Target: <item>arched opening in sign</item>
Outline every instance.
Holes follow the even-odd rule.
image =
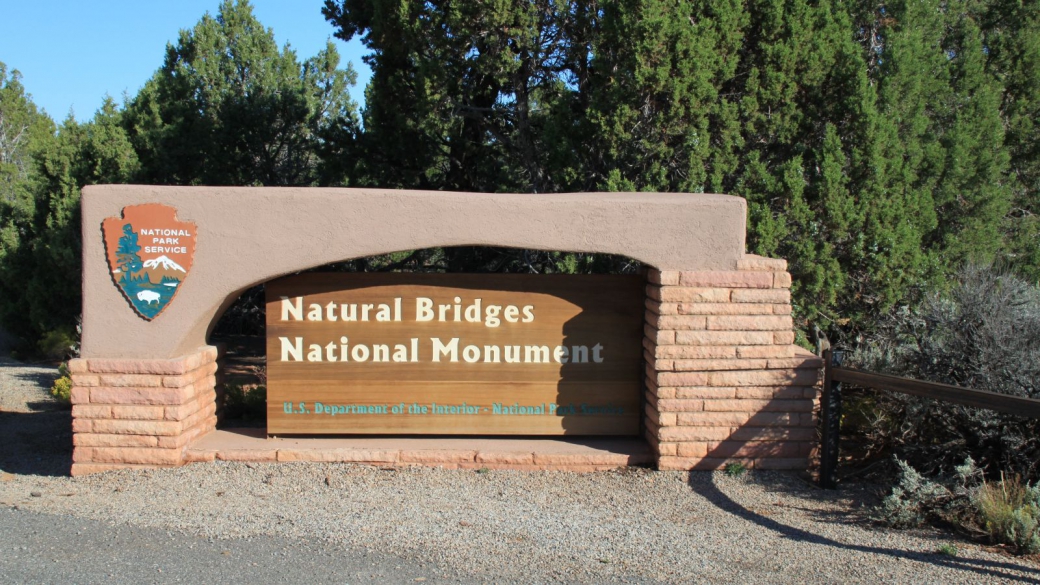
[[[490,247],[424,248],[347,260],[306,270],[302,275],[330,274],[332,279],[356,290],[374,278],[378,286],[441,287],[441,281],[431,284],[426,275],[448,275],[450,293],[398,291],[385,299],[386,318],[412,322],[420,328],[407,334],[407,323],[380,324],[378,298],[366,312],[365,303],[340,299],[330,308],[324,296],[318,304],[303,291],[283,310],[290,321],[295,317],[308,327],[269,339],[265,289],[286,279],[265,282],[241,293],[212,325],[208,341],[226,345],[221,406],[223,428],[277,429],[278,434],[595,435],[639,435],[643,399],[642,380],[643,266],[624,256]],[[344,378],[357,382],[350,390],[327,384],[324,393],[295,395],[293,389],[306,386],[307,369],[323,380]],[[540,293],[547,301],[557,296],[555,309],[538,303],[508,302],[510,294],[525,295],[554,278],[554,290]],[[396,401],[385,399],[370,404],[362,400],[374,392],[386,396],[389,387],[397,388]],[[612,275],[622,278],[605,286],[605,280],[572,278],[568,275]],[[492,396],[472,388],[479,385],[517,390]],[[387,416],[362,416],[372,407],[385,408]],[[496,279],[490,292],[482,282],[507,274],[505,285]],[[521,274],[551,277],[508,280]],[[306,330],[323,327],[312,340]],[[348,318],[358,320],[347,327],[341,322]],[[272,425],[268,415],[282,420]],[[322,314],[310,314],[317,305]]]

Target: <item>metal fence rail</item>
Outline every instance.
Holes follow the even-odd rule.
[[[825,376],[821,408],[822,428],[821,463],[819,483],[825,489],[835,489],[837,484],[836,474],[838,463],[839,438],[842,402],[842,383],[848,383],[860,387],[891,391],[1028,417],[1040,418],[1040,400],[1013,396],[987,391],[868,372],[842,367],[840,355],[829,350],[824,353],[825,367]]]

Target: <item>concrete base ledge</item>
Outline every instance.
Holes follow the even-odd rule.
[[[393,467],[412,466],[427,466],[458,469],[482,469],[549,470],[584,472],[614,469],[630,466],[654,465],[654,455],[645,441],[639,438],[548,439],[482,438],[404,438],[390,437],[310,438],[267,438],[263,429],[227,429],[212,432],[198,439],[188,446],[185,456],[186,462],[238,461],[261,462],[281,462],[298,461],[354,463]]]

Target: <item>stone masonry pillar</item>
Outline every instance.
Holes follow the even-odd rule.
[[[216,429],[215,394],[218,348],[207,345],[199,351],[177,359],[156,360],[142,359],[112,359],[92,358],[71,360],[69,364],[73,385],[72,391],[74,444],[72,476],[114,469],[142,467],[171,467],[185,464],[185,448],[195,437]]]
[[[817,404],[822,360],[793,344],[795,336],[791,315],[790,278],[785,261],[747,255],[739,262],[737,271],[705,271],[689,272],[650,270],[648,277],[645,339],[647,400],[645,421],[646,437],[657,457],[659,470],[717,469],[732,461],[754,469],[807,469],[810,452],[818,442],[814,414]]]

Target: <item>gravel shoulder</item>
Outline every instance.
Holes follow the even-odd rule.
[[[835,492],[823,492],[794,474],[758,472],[736,479],[720,473],[657,472],[639,469],[583,474],[555,472],[466,471],[413,468],[391,470],[344,464],[252,464],[219,462],[158,471],[123,471],[77,478],[66,477],[71,453],[70,413],[45,393],[57,372],[0,358],[0,533],[0,575],[8,582],[32,581],[107,580],[107,573],[88,564],[69,566],[60,552],[95,551],[123,581],[198,582],[186,566],[216,567],[209,581],[321,581],[326,577],[355,582],[550,582],[877,583],[1002,583],[1040,582],[1040,568],[1034,561],[1001,555],[937,530],[893,531],[871,525],[863,516],[877,498],[869,486],[848,487]],[[28,556],[54,566],[50,578],[23,563]],[[943,556],[934,551],[944,542],[957,545],[958,557]],[[170,573],[152,574],[160,560]],[[132,572],[136,557],[147,573]]]
[[[181,532],[88,520],[65,516],[56,522],[54,516],[9,509],[0,509],[0,575],[5,583],[188,583],[193,585],[211,583],[327,583],[360,582],[387,583],[410,583],[442,580],[425,578],[431,570],[420,563],[373,553],[362,553],[324,542],[280,537],[260,537],[229,539],[206,538]]]

